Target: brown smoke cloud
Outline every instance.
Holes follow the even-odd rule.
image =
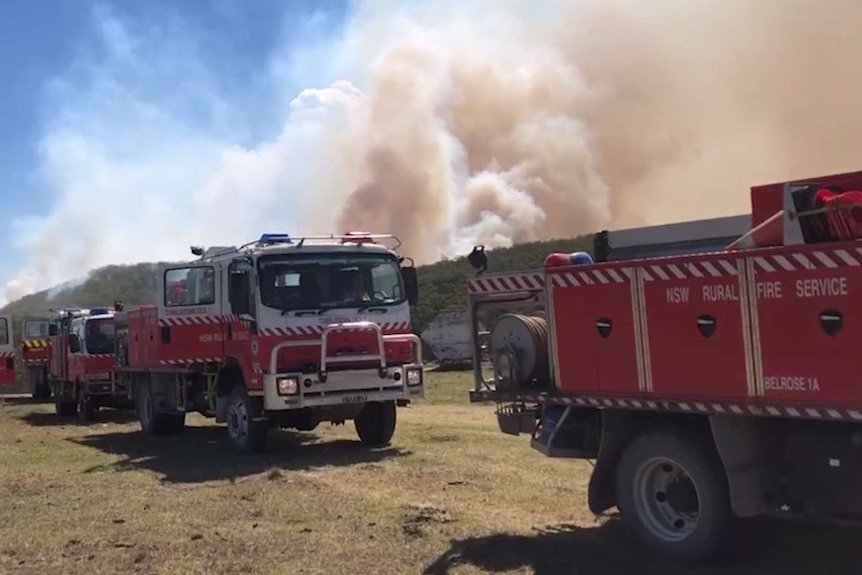
[[[534,6],[534,12],[489,13],[488,17],[392,44],[376,63],[365,96],[361,126],[350,136],[350,158],[359,158],[359,184],[345,200],[338,219],[341,228],[396,232],[417,262],[428,262],[471,243],[499,246],[525,241],[571,236],[604,228],[727,215],[747,211],[750,185],[857,169],[862,127],[862,71],[856,61],[862,24],[862,3],[850,0],[655,0],[598,0]],[[366,16],[356,36],[379,34],[382,12]],[[437,15],[436,24],[457,18]]]

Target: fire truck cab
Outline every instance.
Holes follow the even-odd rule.
[[[121,382],[114,380],[115,325],[113,308],[103,308],[62,310],[59,314],[57,323],[49,326],[52,339],[52,356],[50,364],[50,382],[55,401],[55,408],[58,415],[78,415],[81,420],[91,420],[100,407],[126,408],[131,406]]]
[[[353,419],[361,442],[378,446],[389,442],[396,425],[396,407],[424,397],[421,340],[410,331],[410,307],[417,301],[416,267],[400,265],[406,260],[395,252],[401,243],[393,237],[350,232],[341,236],[290,237],[284,234],[265,234],[258,240],[239,247],[192,248],[197,261],[162,268],[158,305],[138,307],[118,316],[118,368],[129,385],[129,397],[134,397],[142,430],[158,435],[182,431],[186,413],[192,411],[226,424],[231,445],[239,453],[263,451],[270,426],[309,431],[326,421],[338,424]],[[380,243],[387,240],[395,241],[394,248]]]
[[[22,323],[21,334],[21,359],[27,376],[28,390],[34,400],[50,398],[51,392],[48,375],[48,365],[51,352],[50,328],[51,320],[47,318],[25,318]]]
[[[16,381],[15,360],[15,348],[13,338],[13,329],[11,317],[5,316],[0,316],[0,385],[14,385]]]

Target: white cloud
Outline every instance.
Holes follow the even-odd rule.
[[[188,245],[241,243],[267,230],[310,231],[321,187],[343,188],[346,183],[327,169],[324,150],[333,124],[344,120],[338,111],[350,107],[362,94],[347,82],[335,82],[329,89],[305,90],[278,110],[259,110],[260,114],[280,116],[285,123],[273,141],[261,141],[246,149],[235,143],[244,132],[245,102],[224,101],[213,75],[196,53],[192,34],[172,35],[165,30],[146,29],[133,33],[124,21],[102,10],[96,13],[103,51],[98,58],[82,58],[68,75],[51,82],[45,131],[40,143],[41,175],[54,197],[53,207],[45,217],[16,222],[16,247],[27,252],[27,264],[6,282],[7,301],[76,277],[86,270],[109,264],[189,257]]]

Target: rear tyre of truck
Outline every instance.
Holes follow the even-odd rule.
[[[79,396],[76,410],[77,412],[79,424],[86,424],[95,419],[98,409],[94,404],[91,398],[82,391],[79,391]]]
[[[616,484],[618,504],[623,520],[650,549],[677,560],[696,562],[705,562],[716,558],[727,550],[732,528],[732,514],[725,472],[713,447],[707,443],[669,432],[654,432],[637,438],[626,448],[617,467]]]
[[[396,405],[394,401],[387,401],[383,402],[371,402],[366,404],[357,415],[353,421],[360,440],[363,444],[373,447],[380,447],[388,445],[392,438],[396,427]]]
[[[44,371],[42,370],[30,368],[28,370],[30,394],[33,400],[44,400],[50,398],[51,394],[51,388],[45,380]]]
[[[226,413],[226,421],[229,439],[231,447],[235,452],[242,454],[262,453],[265,449],[269,430],[268,422],[261,418],[259,406],[251,400],[244,386],[237,385],[232,388]]]
[[[158,413],[155,408],[155,400],[149,382],[143,382],[138,387],[138,392],[135,406],[137,415],[142,431],[148,434],[157,436],[178,434],[184,430],[185,424],[185,413]]]
[[[60,396],[55,396],[54,404],[56,415],[62,417],[72,417],[76,415],[78,407],[76,401],[70,401]]]

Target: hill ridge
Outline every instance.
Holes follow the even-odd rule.
[[[57,292],[60,285],[27,295],[4,306],[0,313],[13,316],[17,323],[25,316],[44,316],[54,309],[70,306],[90,307],[110,304],[119,298],[128,306],[154,302],[158,293],[159,267],[170,262],[145,262],[134,264],[113,264],[93,270],[85,281]],[[418,267],[419,291],[419,303],[412,319],[414,330],[419,334],[441,310],[464,309],[467,301],[466,280],[476,274],[464,255]],[[522,243],[509,247],[486,250],[489,263],[488,273],[535,269],[541,268],[547,254],[554,252],[592,251],[591,235],[583,235],[569,238]]]

